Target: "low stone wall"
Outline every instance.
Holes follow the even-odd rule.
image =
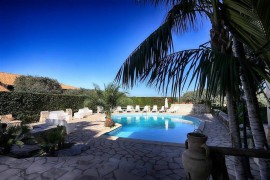
[[[211,113],[212,113],[213,116],[221,121],[228,130],[229,128],[229,119],[227,114],[217,109],[213,109]]]
[[[177,113],[184,114],[199,114],[210,113],[210,108],[209,108],[204,104],[172,104],[171,107],[172,110],[174,107],[178,107]]]

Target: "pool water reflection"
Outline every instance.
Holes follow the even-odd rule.
[[[125,114],[121,115],[113,115],[112,118],[116,123],[122,124],[122,127],[115,130],[107,134],[110,135],[125,138],[139,139],[155,141],[168,142],[180,143],[184,143],[186,139],[186,134],[193,131],[199,127],[200,121],[196,118],[188,116],[173,115],[159,114]]]

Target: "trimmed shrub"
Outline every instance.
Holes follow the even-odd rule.
[[[41,94],[33,93],[11,92],[0,92],[0,114],[4,115],[5,114],[12,114],[15,119],[19,119],[26,123],[35,122],[39,120],[40,112],[43,111],[47,111],[64,110],[70,107],[73,111],[77,111],[84,106],[84,100],[87,98],[84,96],[76,96],[52,94]]]

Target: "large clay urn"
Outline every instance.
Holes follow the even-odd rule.
[[[182,155],[182,161],[186,175],[187,176],[189,180],[206,180],[209,178],[212,166],[212,162],[210,158],[209,157],[209,150],[207,145],[205,144],[207,140],[207,136],[203,134],[193,132],[195,133],[188,133],[187,135],[188,139],[188,143],[187,148]]]

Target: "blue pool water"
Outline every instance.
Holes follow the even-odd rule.
[[[186,134],[193,131],[199,127],[200,121],[196,118],[188,116],[173,115],[159,114],[123,114],[119,115],[113,115],[112,118],[116,123],[122,124],[122,127],[108,133],[108,135],[120,137],[124,138],[139,139],[155,141],[169,142],[180,143],[184,143],[186,139]]]

